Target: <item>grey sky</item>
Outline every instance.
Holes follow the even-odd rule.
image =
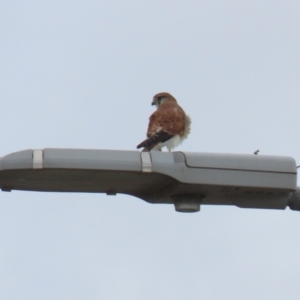
[[[1,143],[0,156],[23,149],[53,147],[133,150],[144,138],[149,116],[153,110],[150,104],[153,95],[161,91],[171,92],[193,120],[191,135],[178,150],[229,153],[252,153],[258,149],[264,154],[291,156],[300,161],[299,125],[300,96],[300,1],[163,1],[4,1],[0,3],[0,59]],[[35,193],[14,191],[0,194],[0,299],[146,299],[299,299],[300,251],[299,232],[300,214],[293,211],[249,210],[232,207],[203,206],[198,214],[179,214],[169,205],[152,205],[128,196],[109,197],[101,194]]]

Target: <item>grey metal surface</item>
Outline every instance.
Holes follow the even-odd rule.
[[[57,149],[46,148],[44,151],[44,168],[83,169],[97,170],[98,169],[108,170],[131,171],[141,171],[141,162],[140,153],[137,151],[129,151],[107,150],[74,149]]]
[[[187,153],[183,153],[185,157],[187,166],[194,168],[207,168],[211,169],[215,168],[220,169],[250,170],[254,171],[285,172],[295,172],[295,161],[291,157],[273,156],[261,155],[229,154],[205,153],[198,153],[191,152]]]
[[[273,189],[281,189],[294,190],[296,185],[296,163],[294,159],[290,157],[266,156],[262,156],[257,159],[257,155],[252,155],[218,154],[178,152],[173,154],[158,152],[151,152],[153,167],[153,171],[171,176],[182,182],[195,184],[227,186],[264,188]],[[176,153],[177,160],[173,159]],[[181,155],[181,159],[178,157]]]
[[[33,150],[29,149],[31,150],[25,150],[17,152],[12,153],[0,158],[0,171],[6,170],[21,169],[31,169],[33,166],[33,159],[32,161],[33,155]]]
[[[292,193],[290,193],[288,201],[288,206],[293,210],[300,211],[300,189],[298,186],[296,190],[296,191]]]
[[[235,205],[240,207],[285,209],[289,203],[299,203],[291,196],[296,190],[297,169],[294,159],[289,157],[200,153],[178,152],[171,153],[155,151],[146,154],[136,151],[106,150],[72,149],[50,149],[46,148],[16,152],[0,158],[0,186],[3,191],[18,190],[105,193],[111,195],[119,193],[128,194],[139,198],[151,203],[174,203],[177,211],[196,211],[200,209],[200,204],[225,205]]]

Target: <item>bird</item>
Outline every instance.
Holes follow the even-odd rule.
[[[260,150],[256,150],[254,153],[254,155],[258,155],[259,151]]]
[[[147,133],[147,138],[137,146],[137,149],[143,148],[142,152],[148,152],[152,150],[158,151],[162,151],[162,148],[166,146],[169,152],[183,142],[188,136],[191,130],[191,119],[178,104],[176,99],[170,94],[166,92],[157,93],[153,98],[152,105],[156,106],[157,110],[150,116]]]

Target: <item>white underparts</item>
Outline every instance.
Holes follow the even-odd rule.
[[[179,145],[180,145],[181,141],[180,137],[179,135],[175,135],[170,139],[165,142],[157,144],[152,150],[161,151],[163,147],[167,147],[167,148],[169,152],[173,149]]]
[[[180,146],[181,140],[179,135],[176,135],[174,136],[166,142],[166,147],[168,148],[169,152],[173,149],[176,148],[179,144]]]
[[[185,129],[182,135],[181,136],[181,143],[187,138],[190,133],[191,129],[191,122],[192,122],[190,117],[187,115],[186,114],[185,123]]]

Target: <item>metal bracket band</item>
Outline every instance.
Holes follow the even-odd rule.
[[[142,168],[142,172],[152,172],[152,165],[150,152],[141,152]]]
[[[39,149],[34,149],[33,152],[33,169],[42,169],[43,167],[43,150]]]

